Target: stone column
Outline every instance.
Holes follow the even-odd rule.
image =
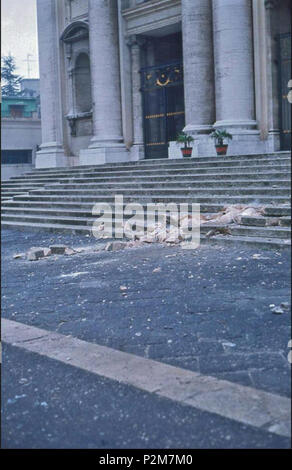
[[[57,5],[56,0],[37,0],[37,7],[38,32],[39,50],[40,86],[41,110],[42,142],[40,149],[36,155],[36,168],[67,166],[68,162],[68,158],[64,155],[63,143],[62,114],[60,84],[59,57],[58,53],[59,49],[59,44],[57,22]]]
[[[89,149],[80,152],[80,164],[86,164],[103,163],[111,161],[121,161],[127,159],[126,147],[123,143],[122,132],[122,123],[121,102],[118,27],[117,3],[116,0],[89,0],[89,36],[92,82],[93,114],[93,136]]]
[[[252,10],[251,0],[213,0],[214,53],[215,57],[216,110],[216,122],[214,127],[219,128],[229,128],[230,131],[254,129],[256,127],[253,58]]]
[[[186,126],[185,131],[192,134],[202,134],[210,132],[215,119],[214,90],[213,40],[212,33],[212,7],[211,0],[182,0],[182,21],[183,43],[184,78],[185,100]]]
[[[131,51],[131,70],[132,92],[132,107],[133,111],[132,115],[133,123],[133,147],[131,151],[133,155],[133,159],[138,160],[144,158],[144,148],[143,141],[144,143],[143,132],[143,108],[142,104],[141,81],[140,70],[141,66],[140,59],[140,50],[145,44],[145,40],[137,35],[133,35],[129,37],[128,44]]]
[[[271,151],[279,151],[281,146],[280,143],[279,114],[278,82],[278,64],[275,60],[278,52],[278,45],[274,28],[274,16],[280,7],[280,0],[265,0],[264,7],[261,3],[261,9],[265,9],[265,25],[266,27],[264,32],[266,41],[266,55],[267,87],[268,89],[266,95],[267,105],[268,137],[270,144],[268,150]],[[265,51],[261,51],[261,56],[262,56]]]

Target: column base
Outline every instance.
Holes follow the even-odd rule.
[[[36,152],[35,168],[47,168],[62,167],[66,167],[70,166],[69,158],[65,154],[62,145],[54,143],[50,144],[43,144],[40,146],[40,150]]]
[[[204,135],[208,134],[213,131],[213,126],[211,125],[197,125],[187,124],[183,130],[184,132],[193,136],[200,135]]]
[[[108,163],[126,162],[130,160],[130,153],[123,144],[115,144],[117,145],[103,147],[87,148],[89,149],[80,150],[79,159],[79,165],[100,165]]]
[[[216,121],[213,127],[214,129],[218,129],[220,130],[225,129],[232,134],[234,132],[248,130],[257,130],[257,122],[254,120],[222,120],[220,121]]]
[[[130,149],[130,161],[139,161],[145,159],[145,155],[144,146],[143,144],[134,144]]]

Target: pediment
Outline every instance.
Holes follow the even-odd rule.
[[[88,29],[88,23],[85,21],[80,20],[69,24],[65,29],[62,34],[60,39],[66,43],[72,43],[88,37],[89,34]]]

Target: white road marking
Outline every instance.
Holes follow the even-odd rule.
[[[215,414],[280,435],[288,437],[291,435],[291,404],[288,398],[260,390],[208,376],[152,360],[84,341],[80,339],[41,329],[6,319],[2,319],[2,341],[9,344],[22,348],[93,373],[137,388],[186,405]]]

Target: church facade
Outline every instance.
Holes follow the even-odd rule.
[[[291,122],[290,105],[287,98],[291,76],[291,0],[37,0],[40,67],[42,122],[42,143],[36,157],[36,168],[82,165],[95,165],[104,163],[159,158],[181,158],[180,150],[175,141],[177,134],[183,130],[194,137],[193,156],[215,155],[215,146],[209,134],[215,129],[225,129],[234,135],[229,147],[229,155],[277,152],[291,147]]]

